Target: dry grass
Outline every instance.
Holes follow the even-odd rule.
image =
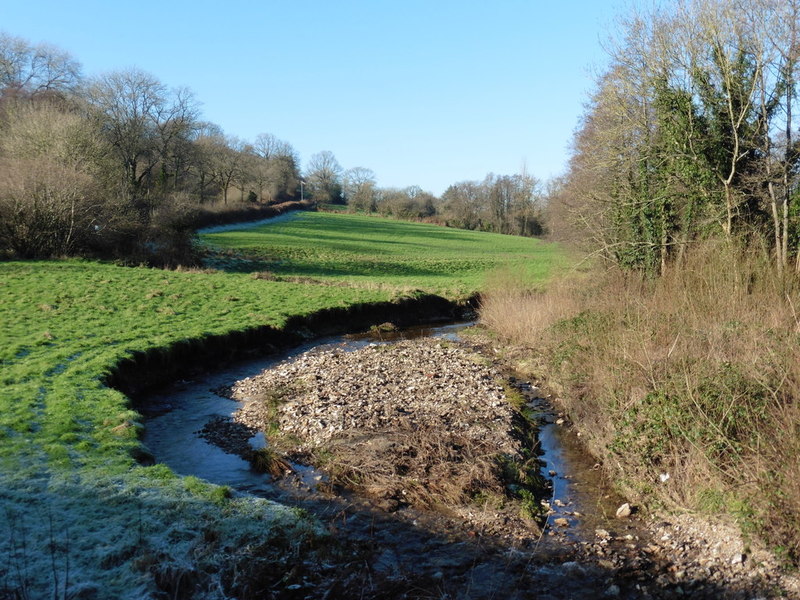
[[[279,453],[270,448],[262,448],[253,452],[250,461],[254,469],[260,472],[267,473],[275,477],[280,477],[291,471],[291,467],[289,463],[281,457]]]
[[[742,523],[796,560],[800,553],[800,410],[796,405],[800,397],[800,280],[777,275],[767,257],[753,251],[720,243],[697,248],[681,266],[672,266],[660,280],[651,281],[610,271],[578,282],[562,282],[545,292],[530,293],[512,286],[485,296],[481,312],[483,321],[507,340],[542,352],[546,374],[594,453],[601,458],[631,496],[672,506],[734,513]],[[659,476],[669,473],[666,484]]]
[[[577,282],[570,280],[561,280],[553,283],[547,291],[529,290],[519,286],[512,280],[492,281],[490,290],[482,296],[480,314],[482,322],[505,339],[529,344],[535,341],[535,332],[542,334],[555,322],[579,312],[579,303],[576,296]]]
[[[468,504],[478,492],[493,492],[500,495],[505,493],[505,479],[496,448],[466,435],[431,427],[420,427],[416,429],[396,429],[366,433],[355,431],[341,435],[315,450],[315,463],[322,464],[333,482],[358,490],[373,498],[384,498],[415,506],[428,508]]]

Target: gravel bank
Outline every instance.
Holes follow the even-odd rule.
[[[496,534],[524,538],[540,534],[534,521],[521,515],[518,490],[527,486],[535,494],[539,464],[532,455],[525,424],[506,399],[501,374],[474,353],[448,342],[424,339],[384,345],[373,344],[352,352],[335,349],[310,352],[232,386],[230,396],[243,403],[233,420],[247,428],[272,431],[270,441],[292,461],[314,464],[324,470],[334,483],[344,485],[377,501],[387,512],[409,505],[421,508],[442,508],[462,514],[474,523],[479,518],[484,529]],[[489,503],[496,508],[489,519],[485,510],[474,510]]]

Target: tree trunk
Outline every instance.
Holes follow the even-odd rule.
[[[770,180],[768,183],[768,191],[770,199],[770,204],[773,222],[774,232],[775,253],[776,263],[779,273],[783,273],[786,258],[783,254],[783,240],[781,220],[779,216],[778,203],[774,188],[774,183]],[[767,177],[771,179],[771,170],[769,167],[769,157],[767,160]]]
[[[793,59],[789,68],[789,74],[786,95],[786,148],[784,160],[783,179],[784,190],[783,191],[783,228],[782,251],[784,263],[788,268],[788,248],[789,226],[789,205],[790,197],[789,172],[792,155],[793,140],[792,133],[792,103],[795,86],[794,80],[792,72],[794,68],[795,61]],[[798,256],[798,267],[800,267],[800,253]],[[793,35],[793,43],[795,40]],[[795,51],[793,47],[792,52]]]
[[[726,209],[726,222],[722,227],[727,239],[731,239],[733,220],[733,192],[729,180],[724,182]]]

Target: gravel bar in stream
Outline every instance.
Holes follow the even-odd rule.
[[[530,438],[525,438],[526,423],[510,405],[501,386],[502,376],[478,355],[449,342],[422,338],[388,345],[373,344],[354,351],[327,349],[308,352],[260,374],[235,383],[230,390],[231,397],[244,403],[233,419],[246,427],[275,432],[269,438],[291,461],[312,463],[324,469],[331,479],[375,500],[388,512],[409,504],[421,508],[442,507],[481,527],[481,533],[508,536],[511,531],[518,540],[540,535],[535,521],[521,516],[520,505],[512,490],[540,483],[537,461],[532,456]],[[476,510],[476,501],[494,506],[492,511]]]

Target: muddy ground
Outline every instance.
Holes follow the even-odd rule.
[[[676,598],[750,598],[799,597],[796,579],[781,571],[769,553],[745,542],[730,522],[712,522],[689,515],[643,517],[639,514],[611,519],[587,532],[573,527],[584,516],[575,510],[569,520],[548,515],[551,505],[569,506],[572,499],[554,497],[548,483],[548,466],[540,463],[532,424],[518,410],[535,399],[537,387],[510,377],[485,345],[426,338],[386,345],[374,344],[351,352],[337,349],[313,350],[219,391],[243,404],[232,419],[217,419],[203,430],[205,438],[273,473],[284,500],[300,505],[326,523],[332,535],[330,547],[313,554],[264,588],[253,583],[252,597],[309,598]],[[258,448],[259,432],[267,434],[268,450]]]

